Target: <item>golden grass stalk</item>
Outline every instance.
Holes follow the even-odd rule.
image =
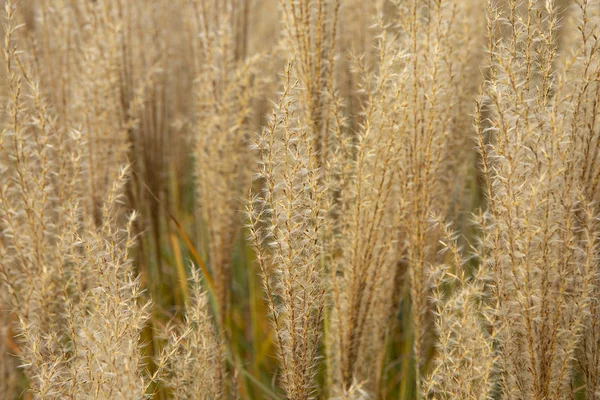
[[[288,399],[308,399],[314,395],[318,351],[324,308],[324,286],[322,281],[320,237],[322,228],[322,217],[321,204],[323,191],[319,183],[319,170],[317,166],[310,121],[298,105],[297,100],[301,90],[293,75],[292,63],[287,65],[283,92],[265,129],[256,137],[254,145],[259,155],[260,165],[258,175],[264,182],[258,192],[253,194],[248,207],[250,238],[256,252],[256,261],[260,269],[275,334],[281,370],[281,383]]]
[[[231,259],[235,242],[241,226],[240,210],[243,198],[250,183],[248,168],[251,161],[247,149],[247,142],[251,125],[252,101],[256,94],[255,71],[257,58],[243,59],[245,42],[240,42],[239,1],[209,2],[194,0],[187,5],[190,29],[195,38],[192,45],[195,62],[195,170],[198,196],[197,207],[202,223],[202,230],[208,250],[207,257],[214,277],[219,323],[226,321],[231,301]]]
[[[4,52],[10,102],[4,112],[6,124],[0,139],[3,187],[0,193],[0,221],[2,225],[4,245],[0,270],[4,289],[9,293],[13,308],[19,320],[18,340],[23,367],[29,379],[29,392],[39,399],[70,398],[140,398],[147,390],[139,342],[141,329],[148,316],[147,305],[137,302],[140,295],[139,283],[132,272],[130,252],[134,243],[133,228],[134,212],[123,230],[120,226],[122,193],[127,171],[123,168],[108,193],[100,212],[102,224],[98,225],[93,215],[83,215],[85,195],[81,188],[85,178],[79,173],[85,164],[83,153],[83,136],[77,131],[66,131],[53,117],[32,73],[20,56],[15,43],[15,4],[7,1],[5,8],[7,19]]]
[[[209,300],[207,294],[202,292],[200,276],[196,270],[192,268],[191,290],[193,294],[186,308],[185,324],[179,327],[173,326],[168,329],[167,343],[157,363],[159,369],[164,370],[161,377],[164,384],[172,390],[172,399],[187,399],[194,398],[212,400],[225,398],[226,390],[224,383],[225,371],[223,367],[223,362],[220,358],[222,354],[222,343],[209,314]]]
[[[477,134],[485,177],[489,211],[484,243],[486,251],[481,264],[489,266],[493,279],[493,294],[497,302],[495,323],[499,349],[500,384],[503,395],[509,398],[566,398],[572,395],[573,360],[587,319],[597,273],[596,233],[594,212],[585,193],[591,188],[580,180],[581,168],[589,165],[586,146],[597,130],[581,123],[580,114],[591,110],[580,102],[585,95],[589,70],[572,67],[580,63],[594,69],[594,46],[588,45],[585,33],[576,39],[578,56],[560,61],[557,50],[558,13],[552,1],[540,2],[513,0],[502,11],[490,3],[488,20],[490,72],[476,114]],[[591,2],[583,1],[577,19],[581,32],[597,30],[597,22],[585,12]]]
[[[488,266],[484,265],[472,272],[468,272],[468,262],[470,257],[465,257],[465,250],[458,245],[459,234],[452,231],[449,224],[444,224],[438,215],[433,217],[441,234],[443,246],[441,252],[446,257],[446,262],[437,268],[433,279],[432,302],[434,307],[437,355],[431,371],[424,380],[422,391],[427,398],[446,399],[463,399],[480,400],[493,398],[497,377],[496,371],[497,353],[495,346],[497,331],[494,324],[496,317],[494,300],[490,295],[487,285],[491,278]],[[476,223],[486,226],[486,215],[480,215]],[[477,257],[481,246],[474,247],[472,256]]]

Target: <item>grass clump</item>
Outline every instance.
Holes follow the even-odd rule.
[[[0,151],[0,390],[9,399],[388,399],[594,399],[599,396],[600,354],[598,255],[600,5],[597,0],[471,2],[466,0],[393,0],[366,2],[351,0],[166,0],[28,1],[5,0]]]

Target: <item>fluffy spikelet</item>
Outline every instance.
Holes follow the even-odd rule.
[[[463,123],[457,117],[474,92],[474,57],[469,51],[477,42],[466,27],[468,16],[478,16],[479,8],[460,1],[420,2],[396,2],[386,13],[381,6],[371,30],[377,32],[373,54],[354,59],[353,75],[361,78],[356,82],[362,101],[359,114],[349,115],[335,91],[331,91],[330,157],[325,165],[330,217],[327,221],[327,245],[330,268],[329,287],[331,306],[327,347],[329,382],[334,395],[342,395],[356,382],[364,383],[364,389],[373,394],[379,394],[385,339],[399,296],[395,292],[407,265],[409,273],[417,380],[420,381],[423,347],[430,339],[425,337],[428,321],[429,272],[436,258],[436,240],[430,229],[429,215],[433,209],[446,212],[456,200],[447,194],[452,186],[451,180],[466,173],[455,168],[458,163],[452,157],[472,158],[464,143],[470,140]]]
[[[149,303],[144,303],[140,298],[140,286],[131,266],[131,252],[135,241],[133,225],[136,217],[135,212],[130,215],[125,228],[120,228],[118,223],[119,211],[127,170],[123,169],[103,205],[101,228],[82,233],[73,252],[73,264],[77,266],[75,282],[79,290],[78,296],[69,300],[69,329],[71,334],[73,358],[69,366],[77,397],[84,396],[107,398],[139,399],[144,397],[148,383],[143,370],[144,364],[140,342],[140,333],[149,316]]]
[[[292,64],[287,65],[283,93],[265,129],[255,140],[255,147],[259,154],[260,162],[259,175],[263,182],[260,191],[252,196],[248,209],[251,239],[256,251],[256,261],[260,269],[271,314],[282,373],[282,384],[288,399],[307,399],[312,397],[315,386],[315,376],[324,305],[324,286],[321,280],[322,275],[320,238],[322,226],[322,192],[309,123],[296,102],[301,90],[293,79]]]
[[[142,97],[150,72],[148,67],[132,67],[124,51],[134,51],[133,39],[125,31],[125,24],[133,24],[130,7],[120,0],[81,3],[59,0],[55,2],[32,1],[29,7],[33,16],[22,35],[24,43],[28,43],[34,48],[23,55],[28,58],[43,89],[44,95],[52,105],[55,111],[57,125],[64,129],[76,129],[82,133],[85,146],[81,151],[85,155],[82,172],[83,182],[87,197],[82,205],[87,213],[94,216],[98,224],[106,194],[119,173],[119,167],[126,163],[131,134],[144,104]]]
[[[349,389],[344,391],[340,395],[335,397],[331,397],[330,400],[367,400],[371,399],[367,392],[362,387],[362,385],[358,384],[352,384]]]
[[[82,205],[85,198],[78,190],[83,180],[80,174],[82,136],[75,131],[68,132],[60,127],[52,117],[35,80],[20,58],[13,41],[15,29],[14,3],[6,2],[7,18],[5,48],[8,87],[11,97],[6,113],[7,124],[0,141],[0,157],[3,184],[0,194],[0,220],[3,230],[3,247],[1,271],[3,286],[8,292],[20,322],[19,329],[20,356],[30,381],[30,392],[39,399],[68,398],[109,398],[138,399],[143,397],[147,388],[143,377],[139,332],[147,317],[146,307],[138,304],[139,284],[131,272],[130,251],[134,242],[132,227],[134,214],[124,230],[119,227],[121,192],[126,179],[126,168],[120,171],[101,208],[101,225],[97,227],[91,216],[82,215]]]
[[[600,112],[598,100],[600,85],[597,78],[600,71],[600,3],[595,0],[577,0],[572,6],[563,28],[563,46],[565,50],[560,64],[562,69],[557,79],[559,87],[563,86],[563,97],[568,104],[564,107],[567,116],[565,124],[570,133],[571,146],[576,152],[576,158],[571,166],[575,180],[586,198],[584,202],[592,202],[593,206],[580,210],[581,228],[582,232],[578,235],[584,254],[598,254],[597,243],[597,223],[596,218],[598,210],[600,169],[600,163],[598,150],[600,142]],[[588,256],[586,268],[591,268],[593,287],[588,308],[585,313],[578,354],[578,364],[585,378],[585,390],[586,398],[597,398],[600,394],[600,332],[597,321],[600,317],[598,303],[600,283],[598,279],[598,260]]]
[[[579,117],[588,107],[580,103],[589,77],[585,71],[571,68],[571,61],[557,62],[557,12],[552,1],[542,2],[511,0],[505,11],[489,6],[490,70],[482,102],[478,104],[476,116],[483,169],[486,176],[489,207],[489,220],[484,245],[487,250],[483,263],[491,269],[494,283],[493,293],[497,301],[497,330],[502,393],[505,398],[567,398],[571,392],[570,383],[573,358],[580,339],[595,279],[596,250],[593,215],[584,193],[591,188],[580,181],[580,167],[585,167],[586,151],[583,144],[597,134],[595,128],[588,130]],[[584,13],[578,18],[581,32],[597,30],[597,21]],[[578,62],[588,63],[586,57],[595,57],[584,36],[578,41],[581,51]],[[487,121],[483,121],[483,110],[490,115]],[[585,0],[583,10],[593,5]],[[490,143],[485,146],[484,137],[487,133]],[[597,61],[592,61],[590,68],[597,68]]]
[[[294,68],[302,87],[301,96],[298,100],[298,105],[305,112],[306,128],[313,139],[314,145],[314,152],[313,156],[317,158],[319,167],[323,167],[325,160],[327,160],[330,148],[330,121],[332,117],[333,107],[332,101],[335,66],[335,49],[337,36],[340,0],[280,0],[280,5],[282,9],[283,27],[286,35],[289,54],[294,60]]]
[[[364,384],[364,390],[376,391],[379,364],[385,335],[390,318],[397,263],[399,208],[396,203],[396,173],[398,166],[399,139],[404,122],[394,118],[399,111],[401,101],[398,97],[386,98],[393,90],[394,82],[406,82],[407,75],[394,69],[393,43],[384,32],[378,43],[379,56],[378,69],[371,72],[358,59],[356,67],[366,79],[361,83],[366,99],[360,129],[353,138],[344,125],[335,124],[335,150],[327,165],[330,174],[327,178],[329,207],[328,233],[329,295],[331,306],[327,347],[328,355],[328,370],[332,394],[343,397],[357,381]]]
[[[408,264],[408,279],[410,287],[411,319],[413,326],[413,347],[417,385],[419,387],[427,348],[430,339],[429,297],[431,286],[430,274],[438,262],[436,232],[431,229],[430,213],[446,213],[454,199],[447,194],[452,192],[453,180],[463,174],[453,166],[458,164],[450,160],[455,156],[470,159],[469,153],[464,146],[469,130],[462,125],[459,114],[470,94],[477,77],[469,74],[469,60],[472,55],[464,53],[464,49],[475,48],[478,39],[466,29],[469,16],[478,16],[477,7],[462,1],[442,1],[430,2],[410,1],[397,3],[401,33],[398,48],[410,49],[406,59],[399,60],[410,76],[407,83],[396,90],[406,95],[407,108],[401,112],[406,125],[400,154],[401,158],[399,175],[401,199],[406,205],[406,210],[400,224],[406,251],[405,257]],[[460,153],[453,153],[454,149],[460,149]]]
[[[486,285],[490,279],[488,266],[484,265],[470,274],[467,267],[469,260],[463,257],[464,250],[458,246],[459,235],[451,230],[449,225],[442,222],[438,215],[434,219],[441,233],[443,247],[441,253],[445,255],[446,263],[437,268],[433,280],[432,302],[434,307],[437,338],[436,345],[438,352],[432,371],[423,382],[423,393],[427,398],[444,399],[462,399],[481,400],[493,398],[496,375],[495,367],[497,354],[494,345],[496,338],[494,301],[490,297]],[[485,225],[483,214],[476,222]],[[480,246],[474,248],[476,258]]]
[[[184,325],[170,327],[168,341],[158,362],[159,369],[164,370],[161,378],[166,386],[171,388],[175,399],[187,399],[196,398],[204,400],[212,400],[221,399],[225,396],[223,363],[219,356],[222,352],[222,344],[209,315],[209,303],[207,294],[202,292],[200,277],[194,268],[191,280],[191,291],[194,295],[188,305]]]
[[[54,378],[60,375],[59,367],[46,365],[43,355],[39,360],[33,361],[38,354],[61,358],[62,354],[59,343],[60,331],[64,325],[65,301],[64,285],[68,285],[65,260],[71,249],[67,238],[72,238],[78,229],[77,212],[73,197],[78,178],[77,155],[69,152],[71,136],[59,129],[49,115],[36,83],[27,72],[19,57],[13,39],[16,28],[13,3],[7,2],[5,6],[6,17],[4,51],[8,87],[10,100],[4,114],[6,123],[0,139],[0,160],[3,186],[0,190],[0,216],[3,231],[2,266],[3,289],[9,293],[13,309],[18,309],[24,336],[31,351],[25,350],[24,358],[28,360],[33,375],[38,377],[40,397],[52,390],[44,386],[58,383]],[[69,172],[74,179],[61,179]],[[70,201],[64,201],[70,196]]]

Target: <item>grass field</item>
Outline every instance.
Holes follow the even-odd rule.
[[[0,399],[324,399],[355,400],[378,399],[600,399],[600,68],[600,0],[1,0],[3,22],[0,136]]]

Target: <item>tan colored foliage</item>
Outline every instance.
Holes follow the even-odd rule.
[[[345,399],[600,399],[600,306],[598,202],[600,198],[600,6],[599,0],[487,0],[224,0],[6,0],[4,6],[4,67],[0,114],[0,394],[9,399]]]

